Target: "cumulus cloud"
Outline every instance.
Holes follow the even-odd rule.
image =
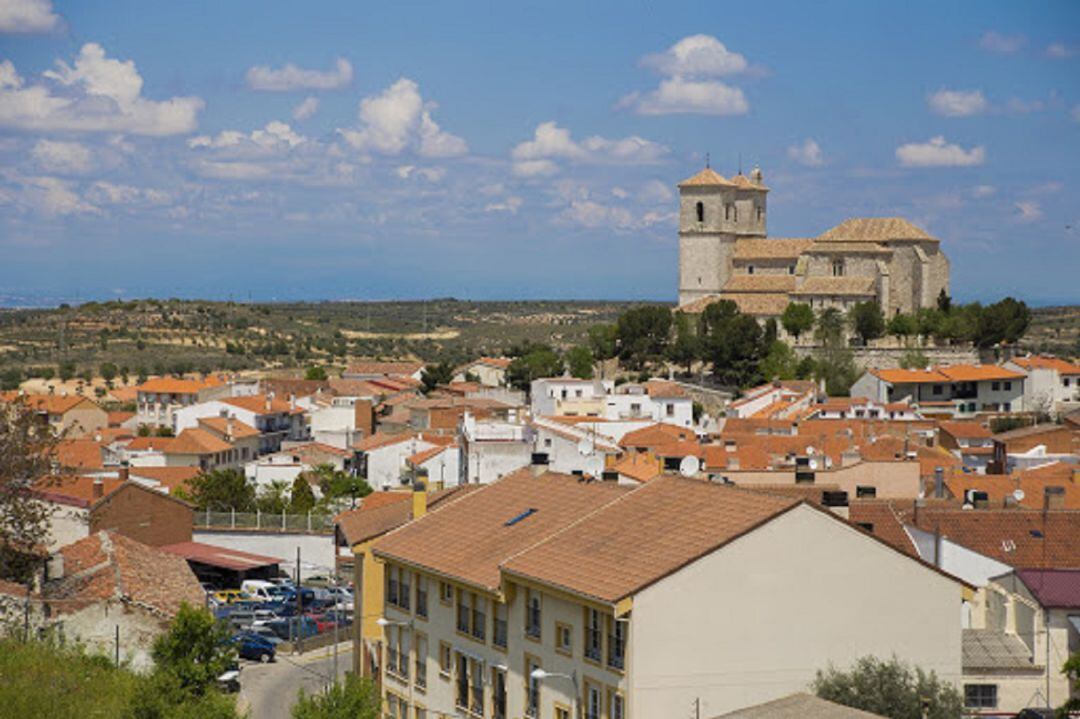
[[[1026,42],[1026,38],[1023,34],[1008,35],[1002,34],[995,31],[987,31],[981,36],[979,44],[984,49],[993,52],[1005,54],[1011,54],[1017,52],[1025,46]]]
[[[1035,201],[1021,201],[1014,204],[1018,213],[1018,220],[1022,222],[1032,222],[1041,218],[1043,214],[1040,204]]]
[[[56,30],[61,26],[61,18],[53,10],[51,0],[0,0],[0,33],[44,33]]]
[[[749,106],[742,89],[724,83],[712,78],[746,72],[749,66],[745,56],[728,50],[717,38],[706,35],[694,35],[682,39],[664,52],[645,56],[640,62],[665,76],[656,89],[646,92],[632,92],[621,98],[616,105],[616,109],[629,109],[643,115],[686,114],[701,114],[723,116],[745,114]]]
[[[963,117],[975,115],[985,112],[989,105],[981,90],[950,90],[942,89],[929,95],[927,101],[931,110],[937,114],[947,117]]]
[[[157,189],[136,187],[129,185],[112,183],[107,181],[96,181],[89,189],[87,193],[87,199],[99,205],[134,205],[138,204],[157,205],[167,205],[171,200],[169,193]]]
[[[176,97],[160,102],[142,98],[143,81],[133,62],[108,58],[100,44],[86,43],[72,65],[57,60],[56,69],[44,72],[44,78],[61,87],[63,94],[55,94],[52,88],[43,84],[27,85],[9,60],[0,62],[0,127],[5,127],[43,131],[129,132],[134,134],[160,136],[189,133],[196,128],[198,113],[205,104],[198,97]]]
[[[996,192],[996,187],[989,185],[979,185],[972,188],[971,193],[972,197],[979,199],[993,196]]]
[[[1008,101],[1007,106],[1008,111],[1017,114],[1026,114],[1043,111],[1046,107],[1046,103],[1041,100],[1035,100],[1027,101],[1014,97]]]
[[[32,149],[30,154],[35,163],[46,172],[60,174],[85,174],[94,168],[93,156],[91,150],[82,144],[75,142],[54,141],[43,139],[37,142]]]
[[[813,138],[807,138],[803,143],[788,147],[787,152],[789,158],[803,165],[810,167],[816,167],[824,164],[824,158],[823,153],[818,143]]]
[[[21,200],[28,207],[46,216],[53,217],[73,215],[94,215],[101,214],[100,209],[86,201],[73,189],[72,183],[55,177],[41,176],[19,179],[22,186]]]
[[[1055,42],[1047,46],[1046,51],[1046,55],[1055,59],[1067,59],[1076,55],[1076,49],[1061,42]]]
[[[204,148],[239,148],[246,145],[261,149],[270,149],[282,147],[294,147],[305,141],[304,137],[299,135],[286,123],[278,121],[271,121],[263,129],[255,130],[248,134],[230,130],[224,131],[215,136],[204,135],[195,137],[188,141],[188,146],[193,149]]]
[[[902,145],[896,149],[895,154],[901,165],[908,167],[949,167],[976,166],[984,163],[986,154],[983,146],[977,146],[967,150],[958,145],[948,143],[943,136],[937,136],[924,143],[910,143]]]
[[[643,66],[652,68],[666,76],[719,76],[735,74],[746,71],[748,67],[747,59],[741,54],[728,50],[725,45],[713,36],[700,34],[685,37],[663,52],[647,55],[640,61]]]
[[[669,148],[637,136],[631,136],[619,139],[610,139],[598,136],[588,137],[579,142],[573,139],[569,130],[558,126],[554,121],[548,121],[537,126],[533,139],[517,144],[510,153],[514,163],[513,172],[519,176],[551,175],[558,170],[556,159],[583,163],[602,164],[650,164],[661,160],[668,152]]]
[[[312,96],[308,96],[293,109],[292,114],[293,119],[299,121],[306,120],[315,114],[319,106],[319,100]]]
[[[381,93],[361,99],[358,113],[359,127],[337,130],[347,143],[358,150],[396,156],[410,148],[422,157],[451,157],[465,154],[468,150],[466,142],[461,138],[443,131],[430,115],[438,106],[432,102],[423,102],[417,83],[407,78],[402,78]]]
[[[317,90],[335,90],[346,86],[352,81],[353,71],[351,63],[343,58],[338,58],[332,70],[324,71],[303,69],[289,62],[278,70],[264,65],[250,67],[246,74],[246,82],[252,90],[284,92],[304,89]]]
[[[504,212],[515,215],[523,204],[523,198],[516,196],[509,196],[500,201],[489,203],[484,207],[484,211],[489,213],[496,212]]]
[[[413,178],[425,180],[432,183],[440,182],[445,176],[446,172],[445,168],[437,167],[419,167],[412,165],[403,165],[396,168],[396,173],[400,178],[405,179]]]

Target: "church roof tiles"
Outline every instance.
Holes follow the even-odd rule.
[[[938,241],[923,230],[905,219],[897,217],[886,217],[882,218],[851,218],[817,236],[819,241],[836,242],[879,242],[891,240],[915,240]]]

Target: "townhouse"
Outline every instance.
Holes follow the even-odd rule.
[[[995,455],[994,443],[989,428],[980,422],[970,421],[941,421],[939,425],[939,440],[941,447],[951,452],[960,459],[965,470],[985,474]]]
[[[853,384],[851,392],[852,397],[862,397],[885,403],[907,400],[916,405],[922,414],[958,418],[965,418],[984,413],[1014,413],[1028,410],[1024,403],[1026,376],[1021,372],[994,365],[967,365],[959,364],[938,366],[926,369],[870,369]]]
[[[675,382],[660,380],[650,380],[643,383],[628,383],[619,386],[605,397],[604,418],[611,420],[632,420],[645,419],[689,428],[694,425],[693,403],[688,393]]]
[[[1056,357],[1030,355],[1025,357],[1015,357],[1003,364],[1005,368],[1025,374],[1024,400],[1026,405],[1031,411],[1044,412],[1056,417],[1080,407],[1080,366]]]
[[[634,489],[560,474],[523,471],[483,487],[384,536],[373,545],[374,557],[385,562],[384,617],[386,639],[379,671],[390,717],[461,713],[476,717],[614,718],[673,716],[700,700],[713,711],[728,711],[802,690],[829,662],[844,666],[862,655],[900,656],[952,682],[960,678],[961,634],[956,619],[963,585],[828,512],[801,501],[678,477],[661,477]]]
[[[28,406],[43,425],[49,427],[55,435],[71,438],[81,438],[92,437],[97,432],[108,426],[108,413],[89,398],[76,394],[28,394],[21,392],[0,393],[0,403],[23,402]]]
[[[614,389],[614,383],[609,380],[581,379],[568,377],[534,379],[530,385],[530,407],[532,416],[603,417],[606,409],[605,397]]]
[[[765,416],[787,417],[792,413],[809,407],[816,399],[818,392],[817,384],[812,381],[792,380],[783,381],[779,380],[746,390],[738,399],[729,403],[727,409],[727,417],[744,418],[752,417],[769,407],[777,408]]]
[[[278,451],[284,441],[304,441],[308,436],[304,410],[291,397],[289,401],[279,399],[271,394],[220,398],[202,402],[178,409],[174,413],[173,429],[178,434],[186,429],[199,427],[200,420],[214,417],[226,419],[231,418],[255,429],[259,435],[258,454],[265,454]]]
[[[489,387],[502,387],[507,384],[506,373],[512,361],[510,358],[498,357],[481,357],[476,360],[458,367],[453,378],[455,382],[463,382],[470,376],[475,377],[480,384]]]
[[[155,427],[170,427],[176,431],[175,413],[180,409],[215,398],[227,397],[231,392],[230,385],[218,376],[208,376],[203,379],[190,379],[171,377],[157,377],[149,379],[136,387],[136,410],[137,424]]]
[[[380,491],[406,486],[411,482],[413,475],[408,464],[408,459],[424,451],[439,447],[444,447],[454,444],[454,437],[429,433],[404,432],[396,434],[387,434],[380,431],[356,443],[353,447],[357,457],[357,470],[373,489]],[[448,484],[459,484],[459,476],[448,476],[444,470],[439,477]]]

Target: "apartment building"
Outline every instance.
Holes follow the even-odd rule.
[[[910,401],[926,416],[933,415],[948,418],[969,418],[982,413],[996,414],[1027,411],[1024,401],[1026,377],[1023,373],[994,365],[943,365],[925,369],[870,369],[852,385],[851,392],[852,397],[863,397],[880,402]]]
[[[303,441],[309,437],[304,410],[293,400],[282,400],[270,394],[228,397],[201,402],[174,411],[173,429],[178,434],[189,428],[197,428],[201,420],[209,418],[231,418],[255,429],[259,435],[258,453],[263,454],[279,451],[283,441]]]
[[[1005,368],[1024,373],[1026,377],[1024,396],[1025,404],[1034,411],[1043,411],[1056,416],[1069,412],[1080,407],[1080,366],[1056,357],[1042,356],[1014,357],[1003,364]]]
[[[209,376],[204,379],[189,379],[170,377],[158,377],[152,378],[136,387],[137,425],[172,427],[176,432],[175,413],[180,409],[215,398],[228,397],[231,391],[230,386],[219,377]]]
[[[960,679],[961,635],[957,619],[963,588],[956,580],[897,550],[825,510],[796,500],[678,477],[662,477],[636,488],[553,473],[535,475],[526,469],[475,491],[375,541],[373,555],[385,563],[384,610],[385,645],[379,670],[390,717],[454,714],[497,719],[516,717],[615,719],[682,715],[698,698],[712,711],[728,711],[802,690],[829,661],[842,666],[865,654],[900,656],[954,683]]]

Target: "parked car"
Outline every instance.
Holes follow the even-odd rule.
[[[233,637],[232,641],[236,645],[239,656],[246,659],[255,660],[265,663],[274,660],[276,653],[276,645],[260,635],[250,632],[244,632]]]
[[[244,580],[241,585],[241,591],[260,601],[274,601],[281,597],[285,592],[285,588],[271,582],[263,580]]]
[[[251,626],[255,621],[267,622],[275,619],[278,617],[271,611],[262,608],[253,610],[247,609],[239,610],[235,610],[228,613],[227,618],[230,625],[235,629],[239,629]]]
[[[303,584],[312,587],[318,587],[323,588],[331,586],[334,582],[333,578],[327,575],[314,575],[303,580]]]
[[[256,621],[246,632],[257,635],[265,639],[275,645],[280,644],[283,640],[268,626],[269,622],[262,622]]]
[[[315,595],[314,590],[305,587],[300,589],[301,606],[306,608],[315,602]],[[283,591],[279,598],[280,601],[286,604],[291,603],[296,604],[296,588],[290,588]]]
[[[224,604],[232,604],[238,601],[250,599],[249,596],[237,589],[228,589],[214,592],[215,593],[211,596],[217,601]]]
[[[240,688],[240,668],[238,662],[233,662],[226,671],[217,678],[216,682],[220,690],[229,693],[239,692]]]
[[[297,617],[281,618],[269,622],[265,625],[273,631],[282,639],[288,641],[294,640],[298,637],[305,638],[316,635],[318,632],[317,626],[313,620],[305,616]]]

